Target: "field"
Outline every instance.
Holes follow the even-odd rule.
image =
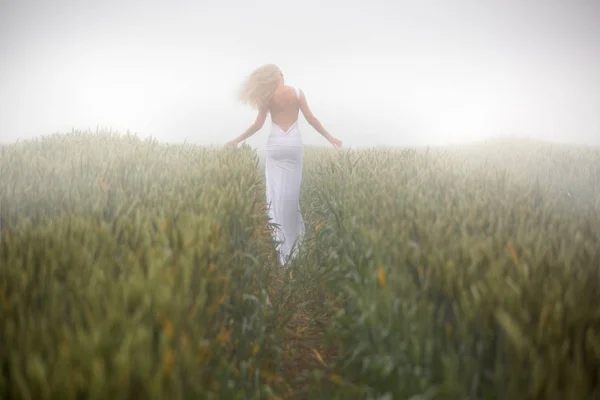
[[[257,154],[245,145],[237,149],[165,144],[128,135],[74,132],[1,146],[0,160],[0,397],[6,399],[275,399],[573,399],[600,399],[600,149],[509,139],[451,148],[430,149],[306,150],[301,206],[308,229],[299,257],[286,271],[276,266],[270,225],[265,211],[263,174]]]

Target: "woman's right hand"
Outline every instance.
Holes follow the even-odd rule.
[[[342,146],[342,141],[332,136],[330,136],[329,135],[328,140],[333,146],[337,148],[341,148]]]
[[[238,139],[237,138],[232,140],[231,140],[228,142],[226,144],[227,147],[236,147],[239,143]]]

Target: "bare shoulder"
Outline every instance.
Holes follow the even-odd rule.
[[[285,85],[286,92],[291,93],[296,93],[300,91],[300,89],[296,86],[289,85]]]
[[[296,99],[299,100],[301,99],[302,93],[301,89],[297,86],[293,85],[286,85],[286,89],[287,95]]]
[[[288,103],[294,99],[299,99],[300,93],[299,89],[296,86],[286,85],[281,87],[274,93],[273,97],[273,101],[277,103]]]

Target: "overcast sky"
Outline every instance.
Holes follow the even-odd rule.
[[[600,0],[492,1],[295,0],[231,1],[222,0],[174,1],[0,0],[0,142],[78,128],[95,128],[97,124],[122,131],[128,129],[163,140],[221,144],[243,132],[256,115],[236,101],[235,92],[247,74],[263,63],[277,63],[282,69],[288,82],[303,89],[311,107],[328,130],[350,146],[436,144],[463,142],[496,135],[513,134],[558,141],[600,144]],[[324,140],[304,121],[300,122],[306,144],[325,144]],[[270,120],[249,142],[256,147],[265,146]]]

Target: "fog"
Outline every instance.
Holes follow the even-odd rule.
[[[128,130],[164,141],[221,144],[243,132],[254,121],[255,113],[237,102],[236,90],[253,68],[265,63],[279,64],[288,82],[302,88],[314,113],[332,134],[351,147],[393,145],[438,145],[467,142],[493,136],[514,135],[561,142],[600,144],[600,0],[556,1],[351,1],[347,0],[245,1],[55,1],[0,0],[0,142],[9,142],[51,133],[105,127],[124,132]],[[301,127],[306,145],[325,145],[326,141],[301,118]],[[254,148],[264,146],[270,121],[248,141]]]

